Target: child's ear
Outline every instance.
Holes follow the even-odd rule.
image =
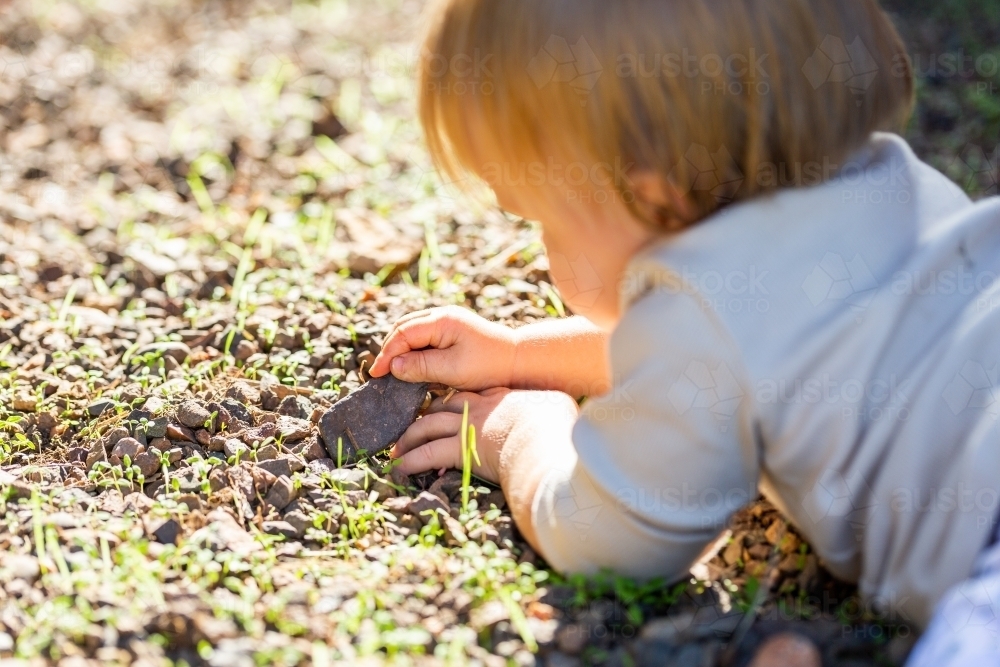
[[[635,198],[635,207],[644,219],[653,222],[664,231],[674,231],[689,225],[697,219],[696,207],[690,197],[669,178],[649,170],[636,170],[629,173],[631,188]]]

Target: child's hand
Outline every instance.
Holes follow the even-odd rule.
[[[546,447],[544,434],[551,432],[552,425],[557,422],[572,424],[578,413],[576,402],[566,394],[552,391],[517,391],[504,388],[493,388],[480,393],[462,392],[445,401],[439,398],[433,402],[427,414],[412,425],[397,442],[390,455],[400,460],[398,467],[403,473],[412,474],[440,468],[462,468],[462,456],[460,435],[464,405],[469,404],[469,424],[476,428],[476,449],[481,463],[472,470],[477,476],[495,483],[501,482],[501,469],[510,465],[509,459],[536,446]]]
[[[381,377],[391,372],[396,378],[411,382],[436,382],[460,389],[476,391],[492,387],[511,385],[516,345],[513,330],[503,325],[491,322],[463,308],[450,306],[409,313],[396,322],[369,372],[372,377]]]

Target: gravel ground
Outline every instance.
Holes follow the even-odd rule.
[[[762,501],[742,512],[686,582],[673,586],[605,576],[563,579],[552,572],[518,535],[499,489],[464,483],[460,471],[406,478],[392,471],[384,454],[348,462],[321,437],[317,423],[328,408],[360,384],[391,323],[406,311],[456,303],[513,326],[565,314],[534,226],[443,187],[431,171],[413,119],[412,32],[421,3],[407,0],[236,1],[14,0],[0,8],[0,623],[0,656],[35,664],[209,664],[217,667],[267,664],[700,665],[746,665],[768,637],[791,630],[812,640],[810,659],[829,665],[901,664],[914,637],[907,627],[868,614],[848,586],[835,582],[778,512]],[[953,157],[990,141],[991,124],[961,122],[961,132],[924,131],[937,95],[924,92],[912,131],[917,147],[980,195],[996,191],[995,165]],[[969,81],[941,82],[942,98],[972,105],[958,89]],[[920,17],[906,19],[920,35]]]

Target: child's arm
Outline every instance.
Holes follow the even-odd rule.
[[[517,388],[560,391],[576,397],[601,395],[610,389],[611,385],[607,346],[608,334],[583,317],[572,317],[565,319],[542,321],[514,330],[516,342],[515,380],[510,386]]]
[[[610,356],[614,365],[615,391],[590,399],[580,411],[569,395],[552,391],[514,391],[502,388],[456,394],[446,401],[437,398],[427,415],[416,421],[397,442],[392,454],[406,474],[462,465],[461,439],[462,409],[469,404],[469,423],[475,425],[480,463],[472,472],[486,479],[500,482],[519,529],[555,569],[568,572],[593,572],[604,566],[635,577],[680,577],[729,520],[732,513],[755,496],[761,454],[755,436],[756,396],[730,335],[696,298],[663,292],[649,294],[631,305],[611,342]]]
[[[426,414],[407,430],[392,450],[392,457],[399,459],[397,469],[408,475],[433,469],[462,467],[460,433],[464,406],[469,405],[469,423],[476,426],[476,450],[481,463],[473,468],[476,476],[501,485],[515,521],[522,534],[536,550],[540,549],[531,515],[532,503],[542,479],[552,470],[562,469],[575,458],[572,441],[572,428],[579,414],[576,402],[564,393],[552,391],[515,391],[496,387],[480,393],[464,392],[452,396],[449,400],[437,399]]]
[[[463,308],[447,307],[416,312],[403,317],[395,325],[369,372],[374,377],[380,377],[390,372],[401,380],[439,382],[461,389],[476,391],[496,387],[561,391],[577,397],[603,394],[610,386],[605,333],[581,317],[542,322],[514,329],[486,320]]]

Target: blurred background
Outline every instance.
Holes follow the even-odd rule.
[[[984,0],[885,0],[882,4],[892,15],[908,46],[918,81],[917,107],[906,136],[921,157],[953,178],[974,196],[997,195],[998,166],[997,146],[1000,141],[1000,3]]]
[[[243,235],[254,210],[269,212],[260,236],[274,260],[307,269],[350,269],[358,278],[381,262],[401,265],[419,259],[419,251],[377,254],[385,240],[363,234],[360,227],[331,222],[332,210],[346,206],[375,210],[406,236],[443,242],[426,244],[423,281],[443,280],[439,292],[474,294],[482,280],[448,286],[459,273],[464,277],[513,243],[528,253],[512,263],[527,270],[503,276],[538,283],[546,266],[540,249],[509,229],[497,212],[471,211],[467,201],[456,209],[452,191],[440,187],[424,155],[413,116],[415,51],[412,41],[422,4],[419,0],[188,2],[180,0],[57,2],[53,0],[11,0],[0,7],[0,207],[5,225],[31,224],[34,236],[50,240],[71,229],[80,244],[45,247],[51,266],[40,267],[54,291],[83,276],[74,298],[112,301],[163,286],[169,274],[169,294],[205,297],[231,289],[245,244]],[[919,154],[977,196],[997,193],[997,147],[1000,137],[1000,4],[983,0],[885,0],[909,46],[919,80],[917,108],[906,134]],[[0,272],[10,276],[37,263],[7,255]],[[349,244],[363,244],[371,262],[348,263]],[[476,219],[475,235],[463,225]],[[409,277],[421,280],[414,265]]]
[[[433,305],[460,304],[511,325],[566,314],[534,226],[442,185],[428,162],[414,117],[415,32],[423,2],[416,0],[0,0],[0,463],[5,471],[40,463],[78,472],[107,397],[117,409],[146,396],[201,396],[216,373],[255,378],[264,373],[302,389],[319,404],[359,385],[358,365],[377,351],[392,322],[405,312]],[[104,616],[90,616],[89,602],[69,610],[69,597],[0,581],[1,622],[18,640],[18,654],[111,656],[169,655],[189,665],[208,655],[219,665],[293,664],[327,645],[341,658],[376,652],[419,655],[441,650],[489,664],[533,664],[532,648],[567,657],[557,665],[612,664],[619,642],[653,616],[677,609],[682,592],[621,581],[563,583],[543,602],[544,565],[516,535],[509,516],[497,511],[484,520],[478,541],[510,545],[486,559],[471,559],[443,539],[421,565],[459,575],[468,596],[417,587],[407,576],[378,566],[374,538],[402,545],[401,535],[331,528],[310,545],[325,555],[314,572],[350,557],[374,567],[337,570],[304,593],[270,590],[280,564],[275,549],[254,573],[264,584],[240,588],[241,603],[212,581],[197,600],[177,583],[198,587],[207,571],[181,560],[161,564],[143,542],[129,571],[114,580],[98,554],[74,569],[78,599],[88,595]],[[975,198],[998,194],[1000,162],[1000,4],[994,0],[884,0],[909,47],[918,78],[917,107],[905,134],[920,156],[949,175]],[[764,571],[774,592],[796,603],[824,591],[824,607],[802,615],[832,619],[827,639],[847,646],[843,665],[900,664],[909,644],[888,643],[888,635],[844,633],[845,624],[871,620],[837,606],[852,593],[824,576],[814,556],[772,508],[758,504],[735,520],[728,548],[701,571],[738,611],[749,607]],[[148,567],[170,581],[181,611],[152,620],[134,574]],[[32,518],[4,516],[0,552],[28,543],[16,535]],[[179,359],[161,353],[140,369],[128,358],[153,342],[173,344]],[[230,619],[241,625],[190,627],[183,618]],[[764,570],[779,541],[791,565]],[[430,592],[418,615],[406,607],[417,591]],[[0,655],[7,656],[15,644],[0,630]],[[286,584],[302,574],[284,559]],[[143,640],[125,652],[129,631]],[[689,597],[688,610],[713,611]],[[121,523],[114,540],[129,542]],[[66,512],[87,508],[74,498]]]

